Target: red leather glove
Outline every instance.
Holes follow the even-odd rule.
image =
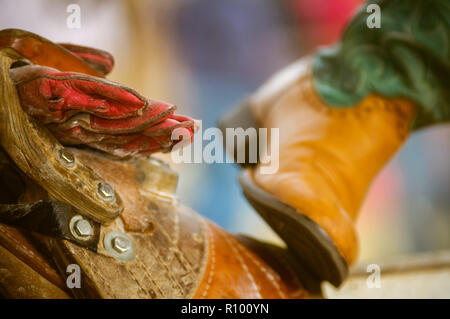
[[[27,65],[11,69],[11,76],[17,88],[24,111],[46,126],[62,144],[71,145],[85,145],[122,157],[139,154],[145,155],[157,152],[169,152],[178,141],[171,140],[171,135],[174,129],[181,127],[186,128],[192,140],[194,129],[194,121],[190,118],[173,114],[177,106],[145,98],[131,88],[98,77],[72,72],[61,72],[53,68],[34,65]],[[70,45],[64,46],[75,50],[82,49],[78,56],[105,74],[111,70],[113,63],[112,57],[105,55],[99,57],[98,52],[105,52],[93,50],[89,54],[85,54],[87,48]]]

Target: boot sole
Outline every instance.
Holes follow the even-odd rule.
[[[257,212],[285,242],[289,249],[304,268],[298,271],[305,287],[311,292],[320,292],[321,282],[326,281],[338,287],[348,275],[348,265],[329,236],[322,227],[305,215],[299,212],[293,207],[280,201],[254,183],[248,171],[243,171],[239,177],[239,181],[245,197]],[[226,128],[232,128],[241,127],[245,129],[251,127],[258,127],[247,104],[241,104],[238,108],[232,111],[219,122],[219,128],[225,133]],[[248,156],[248,140],[247,142],[235,146],[234,155],[239,148],[243,148]],[[253,163],[238,163],[243,168],[247,168],[257,166]]]

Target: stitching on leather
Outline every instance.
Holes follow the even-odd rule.
[[[101,279],[104,286],[105,286],[109,289],[112,294],[112,296],[116,296],[115,291],[111,285],[110,285],[108,280],[104,277],[103,277],[101,272],[97,270],[97,268],[93,263],[90,258],[90,257],[87,252],[83,249],[79,249],[79,250],[84,257],[84,262],[86,262],[89,264],[89,268],[91,273],[93,277],[96,277]],[[98,282],[91,279],[97,287],[98,283]],[[71,250],[71,248],[66,246],[66,250],[67,249]],[[87,269],[84,267],[83,271],[86,272]],[[75,254],[72,255],[76,256]]]
[[[276,255],[281,263],[289,273],[298,288],[297,293],[299,296],[304,295],[304,290],[303,285],[302,285],[298,276],[292,267],[292,263],[289,262],[289,257],[284,254],[279,250],[274,247],[270,246],[268,248]],[[291,295],[295,296],[295,294],[291,292],[290,296]]]
[[[210,270],[208,276],[207,285],[206,283],[205,289],[202,294],[202,298],[205,298],[210,287],[214,273],[215,267],[215,242],[214,235],[211,230],[210,225],[207,230],[209,235],[211,247],[210,249],[211,253],[211,265]]]
[[[174,247],[178,246],[179,236],[179,217],[178,213],[174,213],[173,215],[173,219],[170,220],[171,222],[169,227],[173,226],[173,232],[172,232],[162,225],[158,228],[158,229],[163,236],[169,241],[172,246],[173,247]],[[174,234],[174,236],[170,236],[169,232]],[[165,249],[165,247],[161,247],[161,249]],[[159,249],[158,251],[158,256],[159,254]]]
[[[227,242],[235,253],[239,260],[250,281],[252,286],[256,293],[258,297],[262,299],[262,297],[259,290],[259,286],[256,283],[253,277],[249,271],[247,266],[244,261],[241,254],[237,248],[236,249],[236,245],[233,240],[231,240],[227,234],[224,234],[224,237]]]
[[[139,281],[134,274],[130,268],[127,264],[125,264],[125,268],[132,278],[135,281],[139,288],[143,291],[146,296],[151,297],[151,295],[148,290],[141,285]]]
[[[159,253],[159,251],[155,250],[154,245],[150,245],[151,247],[150,251],[153,255],[157,261],[158,265],[162,266],[162,271],[166,274],[169,279],[170,277],[170,282],[176,286],[177,287],[173,287],[178,289],[182,296],[183,294],[184,296],[184,291],[180,283],[176,280],[176,275],[175,277],[168,266],[168,264],[164,261]]]
[[[199,265],[195,274],[195,280],[193,280],[193,286],[189,293],[186,297],[191,299],[193,296],[197,295],[197,291],[201,285],[201,283],[207,268],[208,255],[209,239],[207,233],[207,226],[206,221],[197,214],[192,214],[197,221],[199,225],[199,231],[198,233],[202,235],[203,240],[201,252],[202,253],[201,257],[201,261]]]
[[[168,256],[168,261],[163,261],[158,248],[152,250],[152,254],[157,258],[159,264],[163,266],[167,275],[171,280],[171,282],[175,284],[179,291],[182,296],[186,296],[186,292],[181,283],[177,280],[178,278],[171,270],[168,265],[169,265],[177,255],[179,258],[182,254],[183,260],[187,260],[182,253],[178,248],[179,236],[180,236],[179,217],[179,213],[173,213],[171,226],[173,226],[173,232],[174,236],[169,235],[166,228],[162,226],[158,228],[160,234],[168,240],[170,244]],[[159,248],[164,249],[164,247],[159,247]],[[152,245],[152,248],[156,247]],[[193,270],[189,269],[191,272]]]
[[[266,276],[273,285],[282,299],[287,299],[286,295],[282,290],[277,280],[273,274],[273,271],[267,268],[261,263],[250,253],[239,245],[237,245],[239,250],[243,251],[245,255],[249,257],[249,259],[253,261],[256,265]]]
[[[136,260],[141,268],[142,269],[143,269],[145,275],[149,278],[153,285],[155,287],[159,290],[160,296],[165,297],[165,295],[161,288],[157,283],[153,277],[152,277],[150,272],[148,269],[139,257],[140,256],[136,256]],[[156,291],[154,291],[155,293],[155,295],[157,295]]]

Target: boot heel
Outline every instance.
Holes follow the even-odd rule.
[[[258,129],[258,125],[255,120],[249,106],[249,100],[248,98],[244,100],[230,111],[218,121],[218,127],[226,137],[226,129],[229,128],[233,129],[242,128],[244,131],[250,128]],[[233,155],[233,161],[242,168],[251,167],[255,166],[259,160],[259,145],[258,134],[256,134],[256,140],[250,141],[249,135],[245,135],[245,140],[235,138],[233,148],[226,144],[225,149],[228,155]],[[256,143],[256,160],[251,160],[249,151],[251,142]],[[237,154],[245,154],[244,161],[239,161]]]
[[[244,170],[239,177],[239,182],[242,188],[244,196],[258,213],[268,224],[283,240],[286,243],[289,250],[303,268],[299,271],[303,274],[302,282],[309,292],[320,293],[320,286],[323,281],[327,281],[338,287],[348,275],[348,266],[332,240],[320,226],[308,217],[298,212],[295,208],[280,201],[262,189],[254,183],[248,170]]]

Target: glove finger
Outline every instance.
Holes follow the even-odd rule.
[[[193,138],[193,121],[186,121],[181,123],[171,119],[167,119],[156,125],[160,129],[153,131],[151,136],[146,135],[146,129],[142,132],[129,134],[110,134],[98,133],[87,130],[79,125],[67,128],[64,124],[52,125],[47,126],[54,135],[62,144],[71,145],[86,145],[120,157],[131,156],[137,154],[150,154],[156,152],[165,152],[170,151],[173,146],[180,140],[172,140],[172,132],[177,128],[183,127],[187,129],[190,135],[191,142]]]
[[[45,124],[50,123],[60,123],[65,121],[70,117],[79,112],[89,113],[101,118],[110,119],[120,119],[141,116],[144,110],[147,116],[158,114],[172,108],[172,105],[160,102],[148,100],[135,91],[125,86],[100,78],[69,72],[60,72],[54,69],[37,66],[23,66],[11,70],[11,76],[18,90],[22,106],[27,113],[35,117]],[[99,126],[102,127],[103,122],[99,120]]]
[[[173,119],[177,116],[174,113],[171,117],[157,124],[151,126],[147,128],[142,133],[147,136],[155,136],[168,135],[172,133],[174,129],[182,127],[189,128],[192,133],[194,126],[194,121],[186,116],[183,122]]]
[[[114,66],[114,58],[109,52],[89,47],[71,44],[65,43],[58,43],[58,44],[80,58],[94,69],[100,74],[104,76],[110,73]]]
[[[109,141],[105,141],[97,143],[90,143],[88,146],[122,158],[126,157],[135,156],[140,154],[143,155],[147,155],[158,152],[166,152],[172,148],[170,146],[166,148],[162,148],[160,144],[151,137],[141,135],[136,137],[132,140],[126,143],[119,145],[113,142]]]
[[[148,104],[143,109],[141,115],[120,119],[107,119],[95,116],[91,116],[90,127],[91,130],[99,132],[107,132],[112,134],[136,132],[156,124],[161,123],[172,116],[174,111],[175,111],[177,106],[154,100],[147,100]]]
[[[153,139],[160,145],[160,149],[157,152],[168,153],[166,152],[171,152],[174,146],[183,141],[184,137],[180,139],[176,140],[170,139],[170,144],[166,145],[165,142],[166,136],[152,136]],[[141,155],[148,155],[152,154],[156,152],[152,149],[142,149],[144,150],[140,150],[138,154]],[[193,141],[193,134],[192,130],[188,129],[189,135],[190,133],[189,143]]]
[[[48,126],[54,127],[55,130],[63,130],[79,126],[88,131],[97,133],[112,134],[121,134],[138,132],[164,121],[170,117],[176,107],[163,102],[153,101],[149,101],[153,106],[145,106],[141,116],[136,116],[123,119],[105,119],[86,113],[79,113],[62,123],[52,124],[48,124]]]
[[[139,134],[127,134],[113,135],[109,134],[97,133],[86,130],[80,126],[75,126],[75,127],[64,129],[53,127],[48,127],[53,134],[62,144],[67,145],[88,145],[92,143],[108,143],[118,145],[124,144],[129,142],[136,138]]]
[[[130,141],[140,135],[151,137],[162,145],[168,145],[170,140],[172,139],[172,132],[178,128],[186,128],[192,140],[193,136],[193,121],[179,122],[171,119],[167,119],[156,125],[137,133],[113,134],[94,132],[85,128],[77,122],[58,124],[47,125],[47,127],[61,143],[65,144],[76,145],[87,144],[97,142],[106,142],[119,145]]]
[[[154,153],[159,152],[165,153],[170,152],[175,145],[181,142],[181,140],[173,140],[165,136],[140,136],[132,141],[123,145],[115,149],[118,149],[131,155],[150,155]],[[192,141],[192,134],[191,139]]]

